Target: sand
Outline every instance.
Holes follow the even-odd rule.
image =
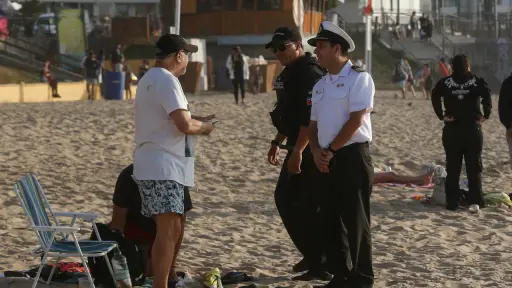
[[[197,114],[215,113],[221,121],[212,135],[199,139],[197,150],[196,188],[191,191],[195,208],[189,215],[179,266],[197,277],[213,267],[219,267],[225,272],[238,269],[261,277],[260,283],[288,287],[308,287],[308,282],[290,282],[292,265],[301,259],[284,229],[274,204],[274,191],[279,169],[266,164],[266,156],[274,131],[267,113],[272,106],[275,95],[248,96],[248,106],[235,106],[230,95],[190,97],[191,109]],[[5,104],[0,107],[0,205],[0,271],[27,269],[39,261],[27,254],[37,242],[34,233],[27,230],[27,221],[12,190],[13,184],[26,172],[34,172],[47,190],[47,195],[55,211],[93,211],[101,214],[100,222],[108,222],[111,214],[111,200],[117,175],[132,160],[134,133],[132,102],[92,102],[25,104]],[[372,225],[376,287],[512,287],[512,211],[504,208],[487,208],[477,215],[466,212],[449,212],[439,207],[425,206],[411,197],[429,191],[406,188],[375,186],[372,198]],[[440,134],[442,125],[434,115],[430,102],[423,100],[394,100],[392,93],[378,92],[375,100],[373,155],[376,168],[391,166],[395,171],[418,175],[422,164],[433,161],[441,165],[444,159]],[[507,163],[505,129],[498,123],[496,111],[484,126],[485,139],[483,158],[485,191],[511,192],[511,168]],[[0,287],[29,287],[27,281],[3,279]]]

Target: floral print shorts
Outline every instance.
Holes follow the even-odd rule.
[[[170,180],[136,180],[141,198],[141,214],[147,217],[151,217],[159,214],[163,214],[171,212],[179,214],[184,214],[184,194],[185,186],[177,182]]]

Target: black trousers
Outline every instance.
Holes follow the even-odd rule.
[[[467,201],[469,205],[477,204],[481,207],[485,206],[481,180],[482,164],[481,156],[483,144],[483,135],[481,129],[481,125],[475,122],[463,123],[454,122],[452,123],[446,123],[443,129],[442,140],[446,156],[446,169],[447,175],[445,185],[447,208],[452,210],[458,208],[462,196],[459,187],[459,182],[463,159],[465,160],[469,192]]]
[[[331,287],[338,287],[365,288],[373,286],[374,274],[372,264],[372,249],[370,225],[370,199],[374,174],[373,165],[368,143],[355,143],[339,149],[331,162],[329,173],[321,174],[318,182],[322,187],[321,213],[324,217],[324,234],[327,262],[334,275]]]
[[[241,97],[242,101],[244,100],[245,96],[245,82],[243,78],[239,77],[235,77],[235,79],[232,79],[232,83],[234,92],[234,95],[236,103],[238,103],[239,97],[239,89],[241,93]]]
[[[311,270],[319,269],[322,261],[323,246],[321,241],[322,237],[321,232],[321,216],[319,212],[319,207],[318,188],[314,183],[315,178],[318,177],[319,171],[314,163],[312,155],[308,147],[302,154],[301,174],[292,175],[288,173],[287,164],[291,153],[288,153],[282,167],[275,191],[275,202],[284,225],[291,239],[299,251],[303,255]]]

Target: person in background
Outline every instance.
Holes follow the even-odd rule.
[[[88,100],[95,100],[96,88],[98,81],[99,74],[101,70],[101,67],[99,63],[96,58],[96,56],[92,50],[90,50],[88,55],[83,65],[84,66],[83,71],[84,78],[86,79],[86,88],[88,95]]]
[[[426,186],[432,184],[433,180],[434,170],[432,169],[426,172],[416,176],[411,176],[399,174],[391,171],[387,172],[378,172],[374,173],[373,184],[392,183],[399,184],[411,184],[421,186]]]
[[[130,67],[125,59],[123,58],[122,62],[123,64],[123,70],[121,71],[125,72],[125,83],[124,90],[126,94],[126,98],[129,100],[133,99],[132,98],[132,93],[131,89],[133,81],[132,74],[133,76],[133,73]]]
[[[412,94],[414,99],[416,96],[416,95],[414,87],[414,76],[412,68],[409,63],[407,59],[404,59],[404,62],[406,70],[407,77],[406,84],[406,89],[408,89]]]
[[[499,116],[500,121],[504,126],[506,130],[506,137],[508,145],[509,151],[509,159],[511,167],[512,165],[512,74],[504,80],[501,86],[499,94],[499,102],[498,106]]]
[[[424,64],[421,76],[419,80],[420,88],[421,89],[424,96],[428,101],[430,98],[431,93],[433,84],[433,78],[431,70],[429,64]]]
[[[123,67],[122,60],[124,57],[122,51],[122,46],[121,44],[117,44],[115,49],[111,52],[111,56],[110,58],[113,72],[122,72]]]
[[[51,89],[52,97],[55,98],[61,98],[61,97],[58,93],[58,83],[56,79],[52,73],[51,72],[51,64],[48,60],[44,62],[44,65],[42,71],[42,80],[47,82]]]
[[[406,93],[408,74],[408,68],[406,64],[404,56],[402,56],[399,62],[395,65],[395,69],[393,78],[393,82],[397,83],[399,86],[399,91],[395,94],[395,98],[399,98],[399,93],[400,92],[402,94],[402,98],[406,100]]]
[[[260,67],[259,65],[256,65],[255,68],[253,84],[254,90],[256,95],[258,95],[261,89],[261,85],[263,81],[263,78],[261,74]]]
[[[183,233],[185,205],[184,200],[185,187],[194,187],[194,166],[196,135],[209,135],[214,128],[213,115],[205,117],[198,117],[191,114],[188,103],[178,78],[186,72],[190,54],[198,51],[198,47],[187,43],[183,37],[173,34],[165,34],[159,38],[156,44],[155,66],[148,71],[138,84],[137,89],[134,108],[135,136],[135,151],[133,156],[134,166],[133,177],[137,184],[141,198],[141,213],[147,217],[153,217],[156,222],[157,231],[152,253],[153,279],[152,288],[168,288],[169,272],[176,257],[177,246]]]
[[[100,95],[103,100],[104,90],[103,80],[104,64],[105,57],[104,53],[104,49],[102,48],[101,48],[98,53],[96,57],[100,67],[100,69],[98,77],[98,83],[100,90]]]
[[[146,273],[144,274],[148,277],[152,277],[153,273],[153,268],[151,264],[151,253],[157,232],[155,219],[151,217],[147,217],[141,214],[141,199],[136,182],[132,179],[133,169],[133,164],[130,164],[122,170],[117,179],[113,196],[113,209],[111,222],[107,226],[112,230],[116,229],[122,232],[126,238],[130,240],[147,252]],[[192,209],[192,203],[188,187],[184,192],[184,218],[186,218],[186,213]],[[178,279],[175,268],[175,264],[177,257],[175,257],[171,267],[171,271],[169,276],[170,280],[177,281]],[[184,237],[180,237],[176,247],[176,255],[178,255]],[[184,226],[182,226],[182,234],[184,233]]]
[[[469,192],[467,201],[473,211],[485,207],[481,175],[483,169],[481,156],[483,147],[482,123],[490,118],[492,107],[491,92],[485,80],[471,73],[468,56],[460,53],[452,59],[453,74],[440,80],[432,91],[431,101],[436,115],[444,124],[442,135],[442,141],[446,157],[446,170],[447,174],[445,188],[447,209],[455,211],[459,208],[461,197],[459,182],[463,158],[466,165]],[[481,103],[483,107],[483,114],[480,107]]]
[[[239,89],[240,91],[242,104],[245,104],[244,100],[245,98],[245,80],[249,80],[249,68],[247,60],[247,56],[243,55],[241,48],[237,46],[232,48],[232,53],[228,57],[226,62],[226,66],[228,70],[230,79],[232,80],[233,89],[234,91],[235,103],[238,104],[239,100]]]
[[[139,67],[138,80],[140,80],[149,69],[149,61],[146,59],[144,59]]]
[[[410,35],[411,38],[415,39],[417,38],[418,28],[418,21],[415,10],[413,11],[409,21]]]

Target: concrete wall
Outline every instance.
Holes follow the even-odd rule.
[[[62,98],[51,98],[51,91],[47,83],[24,84],[26,83],[0,85],[0,103],[19,103],[42,102],[73,101],[86,100],[87,96],[85,82],[71,82],[67,83],[58,83],[58,92]],[[132,86],[132,91],[133,97],[135,97],[136,91],[136,86]]]

